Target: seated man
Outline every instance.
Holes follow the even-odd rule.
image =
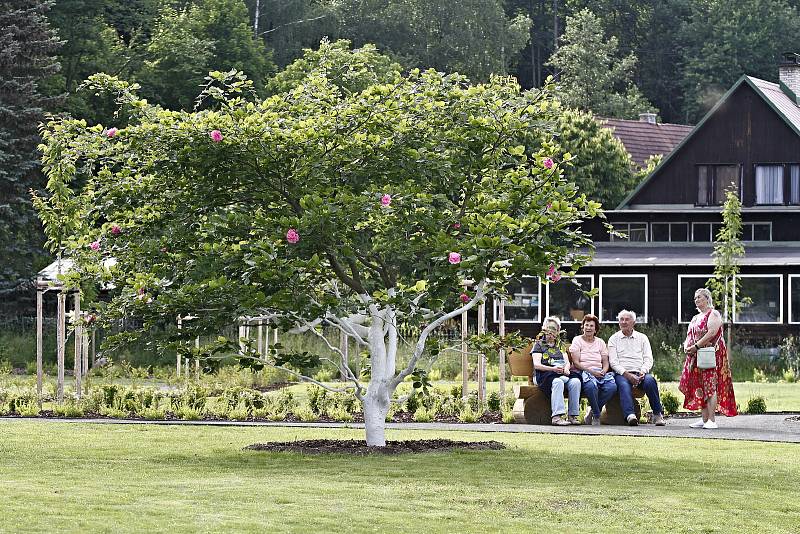
[[[633,311],[621,310],[618,315],[620,330],[611,336],[608,341],[609,361],[611,367],[616,374],[615,379],[619,395],[621,408],[629,425],[638,425],[638,420],[634,411],[633,387],[641,387],[647,396],[653,411],[653,422],[660,427],[665,424],[658,386],[655,379],[649,373],[653,364],[653,358],[649,339],[645,334],[635,331],[636,315]]]

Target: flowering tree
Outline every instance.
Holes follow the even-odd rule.
[[[428,335],[438,327],[523,275],[560,276],[566,264],[572,272],[588,261],[578,250],[592,244],[576,227],[581,219],[599,214],[599,205],[578,194],[561,172],[570,155],[552,153],[554,144],[543,143],[535,154],[518,142],[533,130],[546,129],[557,109],[548,91],[522,93],[513,80],[496,78],[486,85],[470,85],[460,76],[416,71],[347,95],[318,71],[312,71],[301,85],[260,102],[249,99],[249,82],[236,74],[212,73],[203,110],[191,113],[162,110],[136,97],[136,87],[101,74],[92,78],[95,88],[115,91],[129,121],[120,125],[89,127],[79,119],[54,120],[47,125],[43,149],[50,196],[36,200],[53,249],[73,257],[79,267],[68,283],[94,280],[114,283],[114,298],[98,311],[101,318],[138,317],[148,332],[153,324],[164,325],[161,343],[215,333],[241,315],[270,315],[284,329],[305,330],[324,339],[333,353],[340,352],[318,327],[329,326],[368,348],[370,363],[368,384],[337,360],[349,388],[363,403],[367,444],[385,445],[384,421],[394,391],[432,348]],[[401,323],[418,327],[410,361],[399,369],[396,361]],[[265,358],[251,354],[251,363],[298,368],[315,356],[276,353]],[[178,331],[169,321],[186,313],[199,316]],[[106,257],[116,258],[114,267],[102,267]],[[463,292],[463,280],[473,280],[472,290]]]

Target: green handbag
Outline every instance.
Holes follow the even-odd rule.
[[[706,347],[698,348],[697,355],[696,366],[700,369],[712,369],[716,367],[716,351],[715,347],[711,346],[712,347]]]

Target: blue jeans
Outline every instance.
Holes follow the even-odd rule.
[[[620,404],[622,411],[626,418],[630,415],[635,413],[634,408],[633,387],[627,379],[622,375],[616,374],[615,380],[619,394]],[[660,400],[660,396],[657,383],[651,374],[646,374],[638,387],[643,389],[648,399],[654,415],[663,415],[663,409]]]
[[[573,416],[578,416],[580,407],[581,382],[579,378],[562,376],[556,378],[552,381],[551,392],[551,416],[561,415],[565,413],[564,394],[563,396],[565,384],[568,390],[568,396],[569,410],[568,415]]]
[[[601,414],[602,409],[605,405],[614,395],[617,391],[617,385],[614,380],[602,381],[589,380],[583,383],[583,394],[587,399],[590,405],[594,417],[599,418]]]

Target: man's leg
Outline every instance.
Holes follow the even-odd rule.
[[[634,402],[631,383],[622,375],[615,373],[615,382],[619,396],[620,407],[621,407],[624,417],[627,419],[629,415],[635,414],[633,402]]]
[[[660,395],[657,382],[651,374],[646,374],[640,386],[643,388],[648,399],[654,415],[663,415],[663,408],[660,399]]]

